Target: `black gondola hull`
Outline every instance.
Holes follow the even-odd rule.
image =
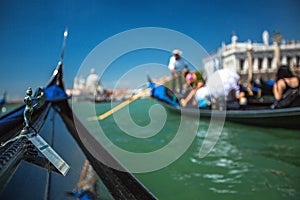
[[[200,119],[211,119],[213,115],[213,119],[217,119],[224,120],[224,116],[226,121],[227,121],[249,125],[251,125],[272,128],[300,129],[300,107],[291,108],[275,109],[268,109],[246,110],[228,110],[224,111],[203,109],[192,108],[188,108],[176,107],[169,105],[164,102],[158,101],[170,111],[174,113],[187,115],[193,117],[200,117]]]

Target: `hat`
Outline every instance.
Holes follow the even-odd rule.
[[[183,52],[178,49],[174,49],[172,53],[175,55],[181,55],[182,53]]]

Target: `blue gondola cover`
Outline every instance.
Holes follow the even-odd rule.
[[[44,89],[44,91],[46,95],[46,101],[57,101],[65,99],[69,98],[68,97],[64,90],[59,87],[55,85],[51,85],[53,86],[50,86]]]
[[[180,106],[180,104],[177,97],[176,96],[171,90],[167,88],[163,85],[161,85],[152,89],[151,94],[154,98],[158,99],[167,103],[174,106]]]

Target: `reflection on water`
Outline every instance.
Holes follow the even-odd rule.
[[[216,146],[205,159],[198,158],[198,152],[205,136],[205,130],[199,130],[196,140],[189,154],[190,167],[191,171],[198,171],[195,173],[181,173],[172,178],[178,181],[192,182],[216,194],[228,194],[230,197],[246,199],[250,199],[256,197],[261,198],[268,195],[274,197],[274,199],[294,198],[299,197],[299,182],[300,178],[299,163],[299,136],[295,136],[296,131],[278,130],[270,132],[266,129],[244,126],[235,124],[227,123]],[[197,182],[203,182],[199,185]]]
[[[199,131],[196,139],[198,146],[192,153],[190,158],[190,162],[197,165],[201,169],[201,173],[192,174],[200,180],[205,180],[209,190],[215,193],[228,194],[234,194],[239,192],[235,187],[243,183],[243,177],[246,176],[251,166],[251,164],[242,161],[243,155],[236,146],[230,143],[227,139],[229,134],[225,129],[222,133],[222,135],[218,142],[218,145],[210,153],[207,157],[203,159],[199,158],[197,150],[201,145],[205,137],[205,131],[201,130]]]

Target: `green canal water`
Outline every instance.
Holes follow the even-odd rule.
[[[156,196],[160,199],[223,199],[273,199],[299,199],[300,195],[300,132],[293,130],[263,128],[230,123],[226,123],[216,144],[210,153],[205,158],[199,158],[199,151],[211,121],[188,118],[188,123],[195,124],[199,127],[191,144],[181,157],[170,164],[160,169],[144,173],[135,173],[136,177]],[[108,139],[116,146],[127,151],[139,154],[155,151],[162,148],[173,140],[177,133],[180,121],[180,116],[161,109],[150,109],[159,104],[155,101],[150,99],[142,99],[132,103],[127,107],[130,112],[131,116],[126,113],[126,109],[114,113],[121,120],[122,126],[134,122],[141,134],[151,131],[148,126],[151,121],[149,114],[149,109],[154,117],[166,114],[167,119],[160,131],[153,136],[142,138],[133,137],[128,134],[129,125],[125,131],[116,122],[115,118],[111,116],[94,124],[86,119],[91,116],[88,111],[94,108],[98,116],[111,108],[111,103],[92,104],[88,103],[74,103],[73,107],[78,116],[99,141],[103,142],[95,125],[100,126]],[[183,132],[188,136],[194,132],[187,128]],[[136,165],[144,164],[142,157],[140,161],[133,161]],[[162,156],[156,159],[167,159]],[[136,127],[131,128],[134,132]]]

